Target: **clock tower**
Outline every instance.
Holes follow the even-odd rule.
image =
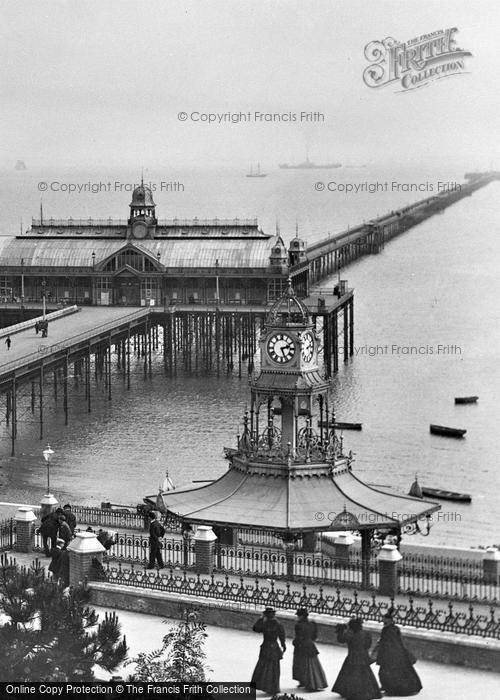
[[[284,450],[289,449],[293,455],[304,440],[305,430],[311,430],[310,423],[318,402],[320,418],[327,423],[328,411],[328,391],[330,383],[324,375],[319,362],[319,344],[314,325],[306,305],[295,295],[289,278],[287,291],[272,307],[267,317],[260,341],[261,369],[259,376],[251,380],[252,422],[258,435],[262,409],[265,408],[268,425],[273,427],[275,433],[279,432],[281,445]],[[274,415],[281,416],[281,428],[274,425]]]
[[[150,187],[146,186],[141,179],[141,185],[135,188],[132,195],[132,200],[130,204],[130,216],[128,222],[128,238],[135,239],[146,239],[153,238],[156,229],[157,221],[155,213],[155,205]]]

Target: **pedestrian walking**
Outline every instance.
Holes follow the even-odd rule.
[[[347,625],[337,625],[337,637],[339,642],[347,643],[348,653],[331,691],[338,693],[346,700],[370,700],[382,697],[377,681],[370,667],[371,660],[369,654],[371,643],[371,635],[366,631],[362,629],[362,619],[352,618]]]
[[[319,652],[314,642],[317,637],[317,628],[316,623],[308,619],[308,612],[306,608],[299,608],[296,612],[299,621],[295,624],[295,637],[293,641],[294,651],[293,659],[292,676],[298,682],[298,686],[310,691],[322,690],[328,686],[324,671],[319,661],[318,656]]]
[[[262,615],[253,626],[253,631],[263,634],[263,642],[261,646],[258,661],[252,676],[251,682],[256,684],[256,688],[264,691],[272,695],[276,694],[280,692],[280,662],[286,649],[285,636],[284,628],[275,617],[275,613],[274,609],[268,607],[264,611]]]
[[[68,503],[63,506],[64,515],[69,526],[73,535],[76,527],[76,517],[72,511],[72,506]]]
[[[149,563],[147,567],[149,569],[154,569],[157,562],[158,568],[164,568],[161,549],[161,540],[165,534],[165,530],[162,524],[158,521],[156,513],[152,512],[150,516],[151,517],[151,521],[149,529]]]
[[[10,350],[11,344],[12,342],[10,336],[9,334],[5,340],[5,343],[7,347],[7,350]]]
[[[55,549],[56,547],[59,524],[58,520],[59,514],[55,512],[51,512],[42,517],[40,529],[40,533],[42,537],[42,544],[45,556],[51,556],[51,551]]]
[[[40,328],[38,320],[37,323],[36,321],[34,327],[35,329],[36,335],[38,335]]]
[[[380,666],[379,673],[380,684],[387,695],[392,696],[408,696],[418,694],[422,688],[420,679],[413,666],[416,660],[412,653],[404,646],[399,628],[394,623],[392,613],[388,612],[383,618],[383,626],[376,656],[376,663]]]

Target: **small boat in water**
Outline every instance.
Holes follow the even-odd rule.
[[[469,503],[472,501],[471,495],[434,488],[424,486],[420,486],[417,476],[411,486],[408,495],[417,498],[431,497],[440,500],[446,500]]]
[[[320,420],[317,425],[320,427],[326,427],[330,428],[333,427],[340,430],[362,430],[362,423],[342,422],[335,421],[332,425],[331,421]]]
[[[252,165],[250,168],[250,170],[246,175],[246,177],[255,178],[262,178],[267,176],[267,173],[262,173],[260,167],[260,163],[258,163],[257,165],[257,169],[254,173]]]
[[[466,397],[455,397],[455,404],[467,404],[476,403],[479,397],[477,396],[468,396]]]
[[[432,424],[430,424],[430,431],[432,434],[450,437],[460,438],[464,436],[467,431],[464,429],[460,429],[443,426]]]
[[[470,503],[472,499],[471,495],[457,492],[448,491],[441,489],[433,488],[422,486],[421,489],[423,496],[430,497],[442,500],[447,500],[461,502]]]

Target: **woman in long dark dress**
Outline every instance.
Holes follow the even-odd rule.
[[[317,637],[317,631],[316,624],[308,619],[308,611],[304,608],[299,608],[296,613],[298,620],[295,626],[295,637],[293,641],[294,648],[293,665],[292,670],[293,674],[293,678],[299,682],[299,687],[303,687],[307,690],[312,691],[323,689],[327,687],[327,681],[322,667],[318,658],[319,653],[314,642]]]
[[[369,649],[371,645],[371,635],[366,631],[362,629],[362,619],[351,619],[347,627],[341,624],[337,628],[338,641],[347,643],[348,654],[331,691],[338,693],[347,700],[371,700],[382,697],[377,681],[370,667]]]
[[[413,666],[414,661],[412,656],[404,646],[399,628],[395,625],[391,614],[387,613],[384,617],[383,622],[384,626],[382,630],[377,653],[376,663],[380,665],[379,677],[382,688],[389,696],[408,696],[417,694],[423,688],[420,679]]]
[[[259,658],[253,673],[251,681],[256,684],[256,688],[264,691],[272,695],[279,693],[280,689],[279,683],[280,679],[280,661],[286,649],[284,627],[276,620],[274,608],[266,608],[262,616],[253,626],[253,631],[263,633],[263,642],[260,648]]]

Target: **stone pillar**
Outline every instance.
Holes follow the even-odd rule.
[[[68,546],[69,562],[70,571],[69,578],[70,586],[76,586],[82,583],[90,577],[92,561],[95,557],[102,564],[102,555],[105,550],[103,546],[97,539],[96,533],[84,531],[75,533],[75,537]]]
[[[349,533],[339,533],[334,540],[334,557],[336,562],[341,564],[344,563],[349,563],[350,557],[351,547],[355,540],[353,536]]]
[[[16,524],[16,542],[15,549],[19,552],[32,552],[34,541],[34,528],[33,524],[37,517],[29,506],[20,506],[17,511],[14,517]]]
[[[398,563],[402,560],[402,556],[395,545],[384,544],[381,549],[378,558],[379,580],[379,587],[378,591],[380,595],[393,597],[397,594],[399,589],[398,570]]]
[[[197,573],[211,574],[214,568],[214,556],[215,542],[217,538],[211,527],[202,525],[198,527],[193,539],[195,544],[195,568]]]
[[[55,510],[58,505],[57,499],[51,494],[45,494],[41,500],[41,507],[39,515],[40,520],[47,515]]]
[[[493,548],[488,548],[483,557],[483,576],[485,583],[495,585],[500,584],[500,550]]]

